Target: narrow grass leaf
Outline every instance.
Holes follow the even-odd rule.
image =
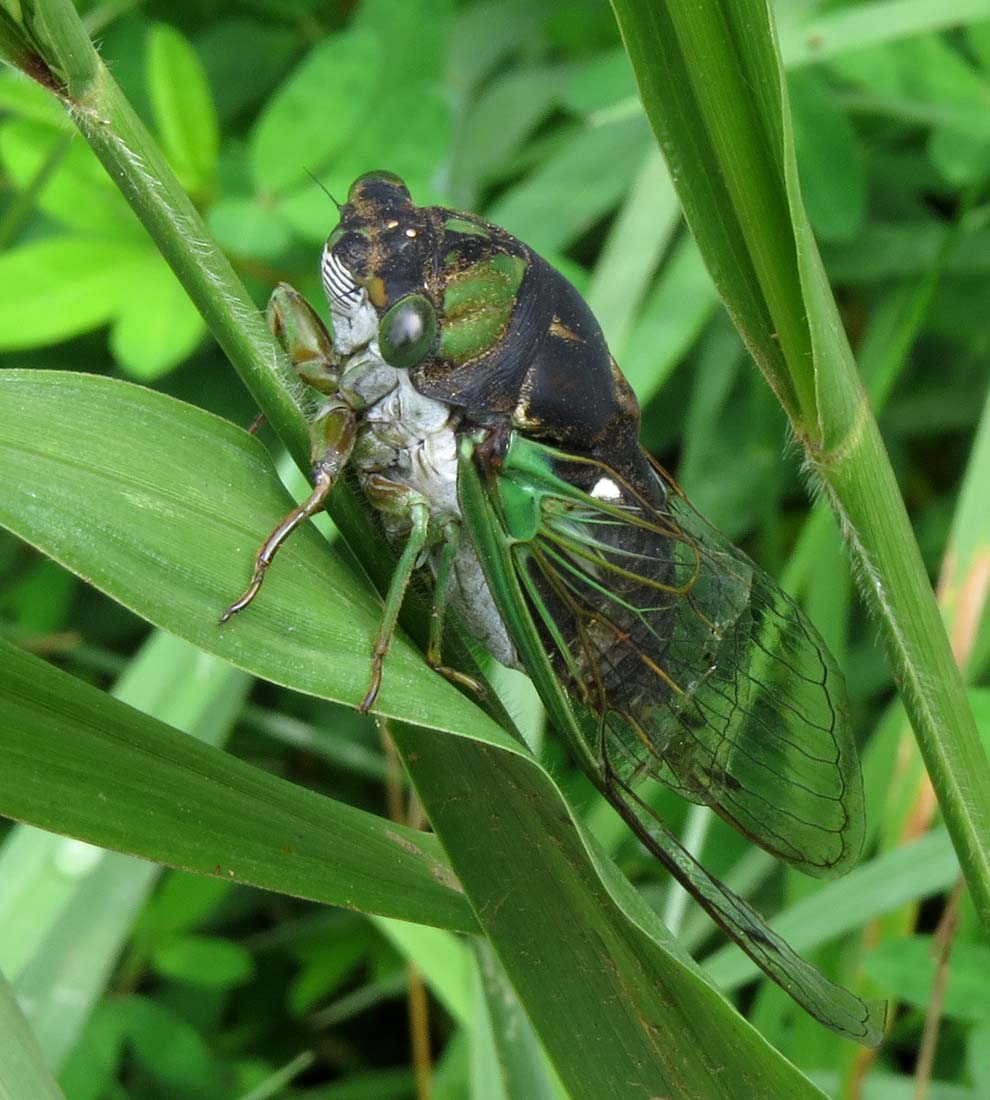
[[[198,742],[4,643],[0,674],[0,735],[6,764],[0,779],[0,809],[5,815],[174,866],[326,902],[460,928],[472,928],[474,923],[433,839],[307,791]]]
[[[30,1027],[20,1010],[15,997],[4,976],[0,972],[0,1095],[5,1100],[65,1100],[63,1093],[52,1076]]]

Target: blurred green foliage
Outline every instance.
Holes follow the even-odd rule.
[[[593,0],[488,0],[210,0],[81,5],[106,60],[260,305],[277,280],[293,282],[322,309],[317,252],[337,218],[319,183],[340,196],[359,172],[384,167],[403,175],[416,199],[480,211],[539,249],[587,294],[644,407],[644,443],[675,470],[697,505],[803,599],[845,665],[866,755],[870,818],[879,857],[933,823],[873,631],[855,601],[836,531],[812,541],[798,460],[785,441],[785,419],[747,358],[677,213],[608,7]],[[933,579],[951,548],[975,539],[970,561],[990,554],[985,526],[972,536],[964,522],[987,511],[990,454],[972,447],[990,382],[990,19],[974,20],[974,4],[869,2],[802,3],[778,11],[805,200]],[[384,923],[210,880],[146,869],[80,986],[89,999],[72,1024],[41,1033],[70,1099],[276,1096],[304,1100],[403,1100],[415,1094],[407,1037],[405,964],[410,959],[431,976],[435,1098],[554,1096],[547,1071],[527,1094],[493,1082],[495,998],[448,968],[468,966],[454,940],[412,942]],[[48,93],[6,69],[0,76],[0,348],[5,366],[76,369],[140,379],[246,425],[254,413],[187,297],[100,165]],[[819,964],[844,981],[864,959],[863,990],[895,997],[904,1006],[869,1078],[867,1097],[907,1096],[932,983],[929,943],[954,873],[949,855],[917,886],[910,860],[859,897],[863,918],[820,933]],[[369,721],[326,703],[259,683],[244,707],[245,682],[219,685],[229,711],[210,735],[255,764],[377,813],[385,812],[384,779],[392,768]],[[0,540],[0,628],[15,640],[104,686],[130,667],[147,627],[48,561],[4,535]],[[0,861],[8,895],[0,967],[23,995],[58,985],[47,969],[99,912],[100,898],[75,892],[87,868],[82,846],[13,827]],[[990,1095],[990,1016],[986,948],[963,898],[934,1077],[958,1100]],[[767,986],[748,986],[740,1002],[770,1039],[837,1094],[850,1055]],[[711,824],[705,861],[771,910],[823,888],[774,869],[730,830]],[[659,874],[591,797],[552,741],[544,751],[618,860],[656,906],[668,904]],[[963,608],[974,620],[966,661],[984,733],[988,727],[986,593],[976,584]],[[689,915],[682,932],[694,948],[718,946],[705,922]],[[452,1004],[488,1022],[469,1029]],[[675,823],[685,812],[673,799],[663,807]],[[517,683],[516,709],[532,705]],[[950,577],[950,597],[968,582]]]

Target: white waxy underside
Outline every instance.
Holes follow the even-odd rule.
[[[340,382],[340,393],[360,414],[358,439],[351,462],[364,485],[373,474],[405,486],[424,499],[437,526],[446,520],[461,521],[456,494],[458,411],[415,390],[406,371],[392,367],[382,359],[377,340],[379,318],[364,289],[357,287],[344,267],[326,250],[322,263],[323,280],[331,310],[334,347],[345,363]],[[463,538],[454,562],[449,591],[450,604],[469,633],[501,663],[518,668],[518,661],[470,540]],[[411,527],[408,513],[380,512],[388,537],[400,543]],[[426,561],[435,573],[440,548],[438,544],[430,547]]]

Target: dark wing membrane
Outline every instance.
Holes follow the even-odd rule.
[[[577,698],[599,716],[599,756],[626,786],[646,776],[655,776],[692,801],[706,804],[765,849],[806,872],[821,876],[840,873],[859,857],[864,823],[859,763],[846,718],[843,678],[813,625],[779,586],[699,515],[670,480],[645,459],[620,473],[600,462],[556,451],[526,439],[512,444],[499,478],[505,506],[511,492],[538,501],[539,519],[513,550],[519,574],[557,671]]]

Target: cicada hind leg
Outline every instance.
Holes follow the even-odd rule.
[[[294,288],[281,283],[272,294],[266,314],[269,326],[284,349],[301,380],[327,396],[310,424],[313,489],[308,498],[285,516],[257,550],[251,581],[241,596],[227,607],[219,619],[220,626],[248,606],[259,592],[267,571],[280,547],[294,530],[322,509],[339,475],[349,460],[355,442],[357,426],[354,412],[338,394],[338,375],[330,336],[316,313]]]

